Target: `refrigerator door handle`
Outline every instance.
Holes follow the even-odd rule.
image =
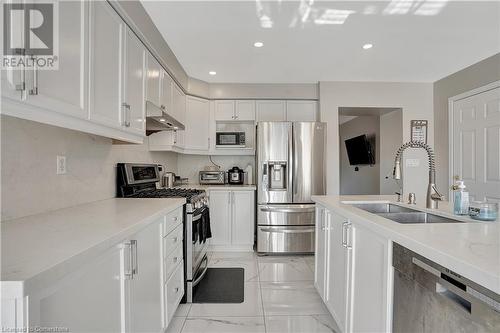
[[[303,213],[312,212],[316,211],[314,206],[302,207],[296,207],[284,206],[282,207],[264,207],[260,208],[261,211],[266,212],[270,212],[289,213]]]
[[[314,233],[315,231],[316,230],[311,228],[307,229],[280,229],[264,228],[259,229],[263,232],[276,233],[294,234],[309,233]]]

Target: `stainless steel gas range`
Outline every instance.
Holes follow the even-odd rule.
[[[208,242],[201,234],[203,231],[200,225],[202,219],[208,215],[208,198],[204,190],[172,188],[167,189],[163,188],[157,188],[156,183],[160,180],[158,168],[157,164],[145,164],[119,163],[117,166],[117,196],[131,198],[157,198],[182,197],[186,199],[186,203],[184,207],[184,263],[185,289],[184,302],[192,303],[193,296],[193,291],[195,287],[204,277],[208,267],[208,258],[207,254],[208,246]]]

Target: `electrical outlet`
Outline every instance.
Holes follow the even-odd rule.
[[[56,173],[57,175],[61,175],[66,174],[66,156],[59,156],[59,154],[56,158]]]
[[[419,167],[420,163],[420,159],[406,159],[406,167]]]

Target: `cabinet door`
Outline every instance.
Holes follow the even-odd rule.
[[[186,97],[182,89],[172,82],[173,86],[172,92],[172,96],[173,110],[174,118],[180,122],[183,123],[185,122],[186,114]]]
[[[344,242],[347,237],[346,223],[349,221],[341,216],[331,212],[327,223],[327,235],[328,240],[327,255],[327,270],[326,305],[331,312],[341,331],[346,332],[346,317],[348,305],[348,268],[350,251],[346,246]]]
[[[161,236],[160,223],[153,223],[130,238],[136,242],[132,249],[132,261],[135,263],[136,271],[132,279],[127,280],[128,286],[128,299],[126,303],[128,306],[127,318],[128,328],[126,331],[135,332],[160,332],[162,327],[162,274],[161,267],[162,263],[161,248]]]
[[[88,93],[88,66],[88,36],[87,32],[89,3],[85,1],[59,1],[59,45],[58,70],[27,69],[27,85],[28,97],[25,101],[29,104],[75,117],[87,119],[88,115],[87,97]]]
[[[45,290],[39,295],[30,295],[29,310],[30,324],[43,327],[66,327],[72,332],[115,332],[126,331],[122,326],[121,287],[123,282],[121,271],[122,258],[124,249],[116,246],[98,258],[93,262],[83,267],[57,283],[49,289]]]
[[[315,229],[316,227],[315,234],[315,279],[315,285],[318,292],[324,301],[327,298],[325,293],[326,289],[326,274],[327,242],[326,244],[327,239],[325,229],[326,231],[326,224],[328,216],[326,209],[317,205],[315,215]]]
[[[357,332],[387,332],[390,327],[390,322],[392,314],[389,310],[389,300],[392,296],[390,291],[389,280],[391,266],[389,260],[389,240],[382,237],[357,224],[353,223],[349,233],[350,243],[352,240],[352,252],[351,302],[350,331]]]
[[[176,111],[173,105],[173,82],[171,78],[166,71],[162,69],[161,72],[161,85],[160,102],[159,106],[171,115],[177,120],[179,120],[176,115]]]
[[[255,191],[231,191],[232,201],[232,245],[247,245],[252,246],[254,243],[255,217],[254,212],[255,208],[254,201]]]
[[[152,103],[159,107],[161,106],[160,98],[161,90],[162,69],[160,65],[157,60],[153,57],[151,53],[147,52],[147,100]]]
[[[256,115],[257,121],[286,121],[286,105],[285,101],[277,100],[271,100],[267,101],[256,101]]]
[[[215,102],[215,120],[218,121],[228,121],[234,120],[235,114],[235,101],[231,100],[218,100],[216,101]]]
[[[207,151],[209,150],[209,145],[210,107],[209,101],[204,99],[189,96],[185,99],[187,100],[185,127],[185,149],[189,149]]]
[[[286,115],[287,121],[316,121],[317,109],[317,101],[287,101]]]
[[[231,219],[230,212],[231,200],[230,191],[214,190],[210,192],[210,214],[212,237],[210,241],[211,245],[231,245]]]
[[[91,12],[91,94],[90,119],[94,121],[108,126],[121,128],[124,121],[122,102],[123,102],[123,84],[124,80],[123,75],[124,63],[123,50],[125,27],[124,23],[118,15],[107,2],[103,1],[90,1]]]
[[[235,103],[235,120],[244,121],[254,121],[255,119],[255,101],[249,100],[237,100]]]
[[[126,117],[129,124],[129,131],[144,135],[145,133],[145,59],[146,51],[143,45],[129,28],[127,29],[126,44],[126,64],[125,79],[126,91],[125,102],[128,106]]]

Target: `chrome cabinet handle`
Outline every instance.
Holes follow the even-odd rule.
[[[348,249],[352,249],[352,239],[351,232],[350,232],[352,228],[352,223],[349,221],[347,221],[346,224],[346,246],[344,246]]]
[[[132,262],[132,274],[134,275],[138,274],[138,261],[137,240],[131,240],[130,243],[131,243],[132,255],[131,254]]]
[[[125,265],[124,272],[124,279],[129,280],[133,279],[133,267],[132,250],[132,246],[131,242],[125,242],[124,244],[123,242],[124,252],[124,267]]]
[[[346,226],[348,222],[347,221],[342,223],[342,245],[343,247],[347,247],[346,236],[346,228],[347,230]]]
[[[29,94],[32,95],[38,95],[38,70],[35,56],[31,56],[31,58],[33,61],[33,82],[32,89],[30,89]]]
[[[180,288],[179,287],[175,287],[177,288],[174,288],[174,292],[177,294],[179,292]]]
[[[15,85],[15,87],[16,91],[20,91],[21,93],[21,99],[24,99],[24,93],[26,90],[26,66],[24,63],[22,66],[21,77],[21,81],[20,83]],[[25,64],[26,63],[25,54],[25,49],[17,49],[16,52],[16,54],[23,56],[24,60]]]
[[[122,103],[123,116],[123,120],[122,125],[126,127],[130,127],[130,122],[129,118],[130,110],[130,105],[124,102],[125,103]]]

